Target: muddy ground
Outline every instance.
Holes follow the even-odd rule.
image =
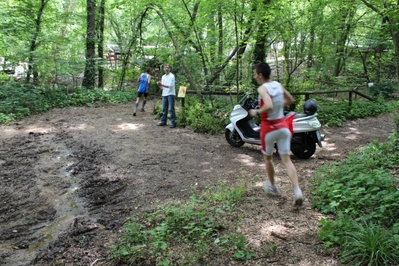
[[[0,126],[0,265],[115,265],[110,258],[110,246],[115,243],[121,227],[128,217],[137,216],[152,210],[158,205],[177,200],[186,199],[195,191],[199,193],[207,186],[223,182],[227,184],[246,180],[252,201],[246,202],[240,230],[254,246],[273,241],[277,246],[277,255],[240,263],[229,258],[209,258],[208,265],[338,265],[335,252],[325,252],[321,243],[317,240],[318,228],[317,224],[322,215],[311,208],[309,183],[317,167],[341,160],[350,152],[374,140],[384,141],[395,128],[389,115],[347,122],[343,128],[322,128],[322,133],[326,134],[326,139],[313,157],[307,160],[292,158],[297,168],[305,198],[304,206],[298,210],[293,208],[291,185],[285,171],[279,160],[275,159],[278,185],[284,197],[278,198],[267,198],[261,187],[265,174],[262,157],[258,146],[245,144],[242,148],[234,148],[228,145],[223,134],[213,135],[196,134],[185,128],[158,127],[152,111],[155,100],[150,100],[147,105],[147,112],[132,116],[132,103],[121,105],[112,104],[99,106],[56,109],[41,115],[34,115],[8,125]]]

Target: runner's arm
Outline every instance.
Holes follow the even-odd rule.
[[[267,91],[268,90],[265,90],[263,86],[261,86],[258,88],[258,92],[263,101],[264,104],[263,105],[261,108],[256,110],[254,109],[249,110],[250,115],[253,117],[260,114],[264,113],[272,109],[273,108],[273,104],[270,96]]]
[[[283,87],[284,95],[284,106],[286,106],[290,105],[294,103],[294,99],[292,95],[284,88]]]

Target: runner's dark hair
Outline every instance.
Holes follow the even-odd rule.
[[[271,69],[268,63],[263,62],[255,65],[255,70],[257,74],[262,74],[265,79],[270,79],[271,71]]]

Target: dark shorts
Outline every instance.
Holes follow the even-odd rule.
[[[137,95],[138,98],[140,98],[143,94],[145,98],[146,97],[148,96],[148,93],[138,92]]]

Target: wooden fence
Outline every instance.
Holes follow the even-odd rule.
[[[375,101],[376,100],[368,96],[363,93],[358,91],[359,87],[355,87],[354,89],[336,90],[322,91],[300,92],[291,92],[292,95],[305,95],[305,100],[310,99],[311,94],[312,95],[331,94],[345,93],[349,93],[348,94],[349,105],[351,108],[352,104],[353,95],[358,95],[366,99],[371,101]],[[229,92],[214,92],[204,91],[200,94],[207,95],[223,95],[228,96],[240,94],[244,94],[245,93]],[[183,108],[185,104],[185,99],[183,96],[181,99],[181,104]],[[186,91],[186,94],[197,94],[196,91]]]

